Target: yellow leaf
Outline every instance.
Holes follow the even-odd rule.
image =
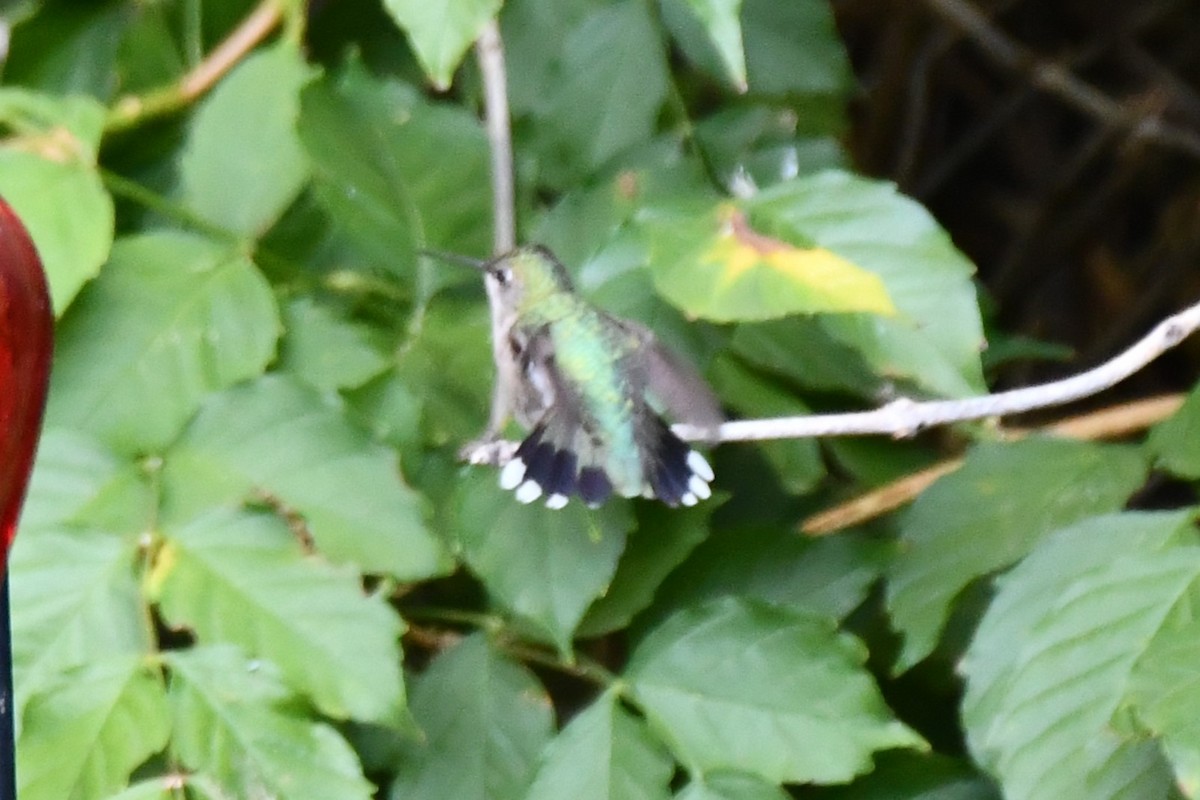
[[[720,211],[722,222],[721,229],[712,244],[701,256],[702,263],[715,265],[723,269],[718,284],[723,291],[749,276],[754,270],[768,270],[811,292],[816,303],[828,311],[863,312],[893,315],[896,310],[881,279],[833,252],[820,247],[804,248],[762,234],[752,229],[743,212],[729,205]]]

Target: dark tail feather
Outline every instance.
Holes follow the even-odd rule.
[[[671,430],[661,418],[653,415],[648,446],[643,453],[646,482],[654,496],[673,508],[680,505],[690,506],[712,495],[709,482],[713,479],[713,472],[707,461],[677,436]]]
[[[499,482],[502,488],[515,491],[517,501],[530,503],[544,496],[546,506],[556,509],[565,506],[569,498],[577,495],[590,506],[599,506],[614,493],[613,484],[603,468],[593,465],[580,466],[577,454],[570,449],[558,447],[546,438],[545,426],[539,424],[519,446],[512,459],[501,471]],[[710,482],[713,478],[712,469],[703,457],[675,435],[660,417],[650,416],[641,456],[645,483],[652,495],[671,507],[692,505],[711,496]]]

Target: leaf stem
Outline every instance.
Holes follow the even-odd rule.
[[[252,243],[245,242],[240,236],[210,222],[142,185],[107,169],[101,168],[100,173],[104,185],[114,196],[127,199],[163,216],[218,240],[251,247]]]

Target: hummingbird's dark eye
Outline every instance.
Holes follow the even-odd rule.
[[[512,271],[508,268],[501,268],[492,272],[492,274],[501,286],[506,286],[511,282],[512,276]]]

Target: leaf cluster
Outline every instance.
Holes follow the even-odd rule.
[[[962,430],[967,462],[900,514],[831,538],[805,539],[795,529],[806,513],[932,462],[936,441],[731,444],[715,451],[718,499],[675,511],[639,500],[556,511],[516,504],[489,469],[460,466],[454,453],[484,426],[491,371],[488,313],[478,276],[433,263],[422,248],[488,255],[493,212],[479,70],[468,48],[497,14],[508,61],[521,240],[549,244],[595,303],[645,323],[703,369],[732,414],[758,416],[873,405],[895,394],[961,396],[982,390],[982,322],[970,264],[921,205],[851,170],[839,143],[854,82],[826,0],[408,0],[263,3],[281,29],[242,56],[200,100],[186,88],[252,10],[238,0],[40,2],[17,6],[0,98],[0,191],[25,219],[46,265],[59,322],[47,423],[11,567],[20,797],[39,798],[394,798],[776,800],[783,798],[1154,798],[1196,794],[1200,785],[1196,608],[1200,558],[1191,511],[1123,511],[1154,465],[1184,481],[1200,479],[1197,396],[1141,445],[1104,445],[1039,438],[997,443],[984,427]]]

